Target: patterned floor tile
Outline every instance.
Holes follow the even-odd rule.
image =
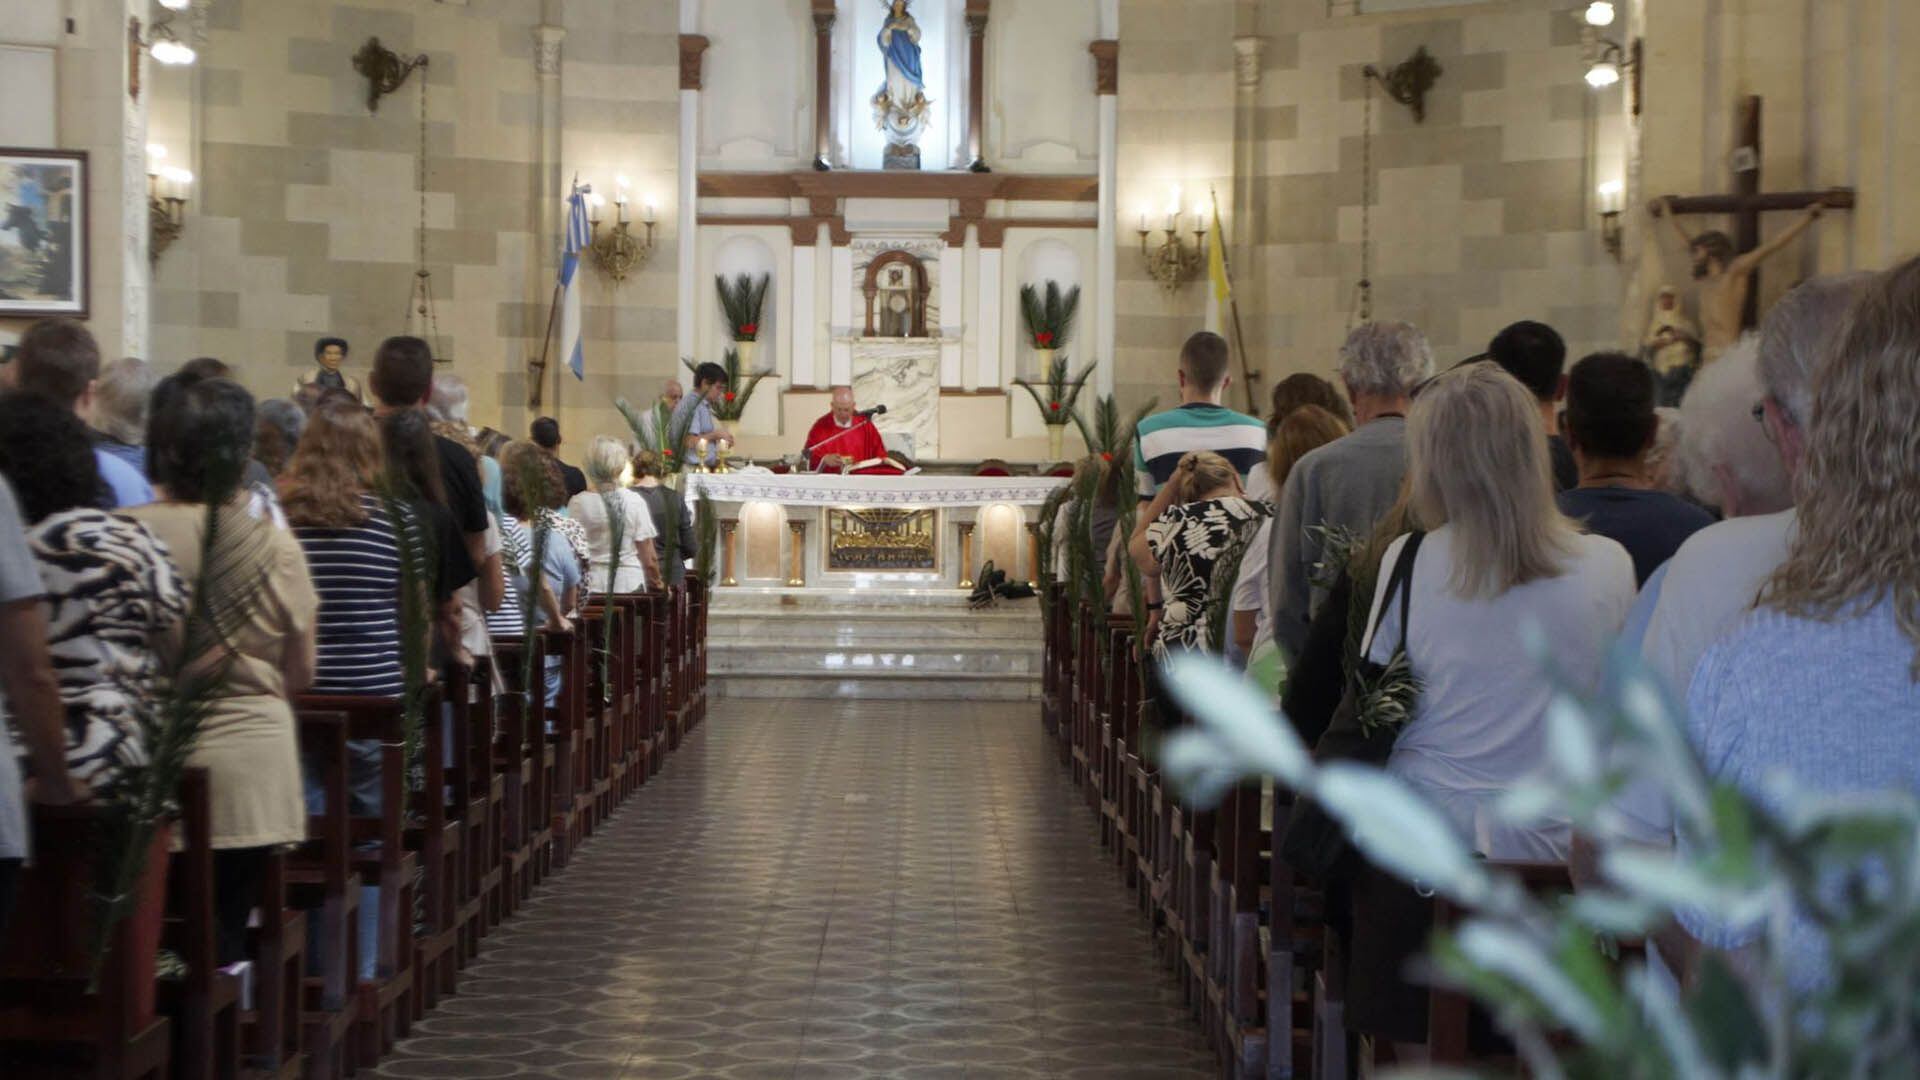
[[[1152,955],[1151,938],[1101,857],[1090,818],[1058,767],[1029,706],[948,703],[720,701],[704,727],[485,948],[460,985],[374,1073],[384,1078],[549,1077],[557,1080],[806,1079],[1213,1077],[1213,1058]]]

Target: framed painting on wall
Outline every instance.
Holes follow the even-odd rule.
[[[89,279],[87,236],[91,208],[87,200],[88,164],[86,152],[0,148],[0,317],[87,316]]]

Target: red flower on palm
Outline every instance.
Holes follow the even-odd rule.
[[[751,337],[757,333],[757,323],[745,323],[740,328],[740,334],[745,337]]]
[[[1035,334],[1035,341],[1038,347],[1045,348],[1051,347],[1054,337],[1053,332],[1043,332]]]
[[[736,396],[734,392],[729,391],[724,394],[724,400],[729,403],[733,402],[735,400]]]
[[[1060,411],[1062,407],[1062,403],[1056,401],[1049,404],[1050,410],[1056,412]]]

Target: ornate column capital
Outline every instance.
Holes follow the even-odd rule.
[[[533,27],[534,59],[537,73],[542,76],[556,76],[560,73],[561,47],[567,32],[563,26],[541,24]]]
[[[969,37],[976,39],[984,37],[989,15],[984,12],[976,13],[969,11],[965,16],[965,21]]]
[[[1257,36],[1242,36],[1234,38],[1234,47],[1236,55],[1236,79],[1238,87],[1244,90],[1254,90],[1259,87],[1263,72],[1263,60],[1267,39]]]
[[[680,89],[698,91],[702,89],[702,62],[704,53],[710,44],[710,39],[703,35],[693,34],[681,34],[679,38]]]
[[[823,36],[830,34],[836,20],[836,11],[833,0],[814,0],[812,7],[812,15],[816,33]]]
[[[1116,95],[1118,87],[1118,58],[1119,42],[1115,39],[1101,39],[1092,41],[1089,45],[1089,50],[1096,59],[1096,94],[1101,95]]]

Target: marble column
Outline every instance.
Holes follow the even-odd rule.
[[[1107,39],[1091,42],[1090,49],[1095,58],[1099,132],[1098,165],[1097,246],[1095,273],[1095,353],[1100,362],[1095,374],[1097,392],[1105,396],[1114,392],[1117,333],[1117,264],[1119,237],[1117,226],[1117,128],[1118,40]]]
[[[832,58],[832,40],[836,14],[833,0],[813,0],[812,15],[815,31],[815,81],[814,130],[815,152],[813,166],[817,171],[826,171],[831,168]]]
[[[699,275],[697,233],[697,183],[699,164],[699,112],[703,55],[710,41],[705,37],[691,32],[680,35],[680,68],[677,233],[675,240],[678,274],[676,325],[677,350],[680,357],[696,356],[696,318]],[[686,11],[683,7],[683,27],[687,25]]]
[[[989,16],[990,0],[967,0],[965,17],[968,39],[969,102],[968,111],[968,170],[978,173],[991,172],[984,160],[985,69],[984,64],[985,34]]]
[[[962,339],[965,331],[964,310],[965,297],[964,278],[964,248],[949,243],[941,251],[939,261],[939,308],[941,325],[935,329],[941,337],[939,379],[942,388],[960,388],[963,384],[963,370]]]

